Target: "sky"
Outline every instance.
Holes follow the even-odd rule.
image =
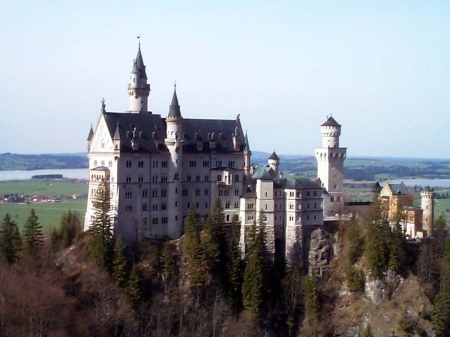
[[[155,114],[167,115],[175,81],[182,114],[186,118],[234,119],[239,113],[243,128],[247,131],[252,151],[275,151],[279,154],[314,155],[314,149],[321,146],[320,126],[330,114],[343,126],[339,146],[346,147],[348,156],[450,158],[450,1],[381,1],[296,0],[270,1],[154,1],[150,0],[120,1],[40,1],[2,0],[0,4],[1,31],[0,74],[0,153],[63,153],[86,152],[86,140],[91,124],[95,127],[100,114],[101,98],[105,98],[107,111],[123,112],[128,110],[127,86],[140,35],[142,52],[151,88],[148,108]]]

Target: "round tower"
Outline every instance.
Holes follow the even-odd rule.
[[[338,148],[339,146],[339,137],[341,133],[341,125],[336,122],[333,117],[329,116],[326,122],[321,125],[322,143],[322,147],[325,148]]]
[[[434,212],[434,190],[429,187],[425,187],[421,192],[421,207],[423,211],[423,226],[422,224],[423,229],[426,233],[427,236],[433,236]]]
[[[280,159],[274,151],[268,159],[268,165],[274,170],[278,177],[279,167]]]
[[[144,64],[140,47],[140,43],[139,46],[136,59],[134,60],[130,78],[130,81],[128,85],[129,103],[129,111],[132,113],[138,113],[144,111],[148,111],[148,98],[150,91],[150,86],[147,82],[146,67]]]
[[[183,171],[182,172],[183,151],[182,147],[183,143],[183,118],[182,118],[175,87],[173,96],[168,115],[166,119],[166,136],[165,143],[169,151],[171,158],[169,161],[169,176],[173,183],[169,185],[168,196],[169,200],[172,200],[174,207],[171,207],[168,224],[168,235],[173,238],[177,238],[181,236],[182,230],[182,222],[183,218],[182,213],[182,200],[181,196]]]

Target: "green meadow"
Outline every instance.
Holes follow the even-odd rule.
[[[71,211],[77,212],[83,221],[87,201],[86,198],[80,199],[74,199],[71,197],[75,194],[87,195],[88,188],[87,184],[74,183],[74,181],[64,179],[62,180],[51,180],[47,181],[35,180],[0,181],[0,196],[2,197],[7,194],[15,194],[32,196],[36,194],[42,194],[48,197],[57,197],[62,198],[62,202],[44,202],[24,204],[10,203],[0,203],[0,219],[2,220],[7,213],[10,214],[11,218],[17,222],[22,229],[32,209],[35,209],[37,215],[40,223],[43,227],[45,231],[53,227],[58,225],[64,212]]]

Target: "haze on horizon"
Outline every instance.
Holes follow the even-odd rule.
[[[217,118],[234,119],[239,113],[243,127],[247,130],[252,150],[285,154],[313,155],[315,148],[321,146],[320,126],[330,114],[343,126],[340,146],[347,147],[349,156],[449,158],[450,94],[450,1],[281,1],[247,1],[243,2],[177,1],[162,2],[138,0],[132,3],[101,2],[3,1],[0,6],[2,52],[0,56],[2,67],[0,71],[1,131],[0,153],[69,153],[86,151],[86,139],[91,124],[95,126],[100,113],[101,99],[105,98],[108,111],[124,112],[128,109],[127,85],[138,42],[136,36],[141,35],[141,46],[151,88],[148,107],[156,114],[167,115],[175,80],[182,113],[185,118]]]

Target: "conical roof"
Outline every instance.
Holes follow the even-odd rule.
[[[275,152],[275,150],[268,159],[275,160],[279,161],[280,158],[279,158]]]
[[[90,141],[91,141],[92,137],[93,137],[94,133],[92,126],[93,125],[91,125],[87,140]]]
[[[175,88],[173,95],[172,101],[170,107],[168,117],[176,118],[180,118],[182,117],[181,114],[180,106],[179,105],[176,90]]]
[[[135,73],[139,73],[141,79],[147,79],[146,71],[146,67],[144,64],[144,63],[140,47],[140,44],[139,46],[136,58],[133,64],[132,73],[137,74]]]
[[[324,126],[341,126],[340,124],[336,122],[336,121],[332,116],[328,116],[326,122],[321,125]]]

